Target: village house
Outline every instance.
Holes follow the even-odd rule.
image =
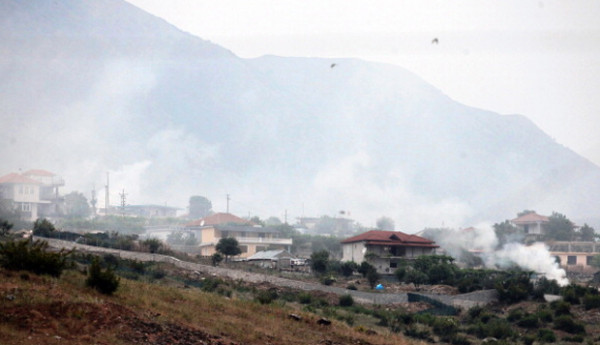
[[[282,238],[277,230],[260,226],[251,222],[228,213],[217,213],[186,224],[185,231],[192,231],[199,242],[199,253],[204,256],[209,256],[216,253],[216,246],[220,239],[229,237],[233,237],[238,241],[241,251],[240,258],[247,258],[260,251],[283,249],[290,251],[292,243],[292,238]]]
[[[59,187],[64,186],[64,180],[53,173],[43,170],[36,169],[27,171],[24,173],[11,173],[0,177],[0,199],[10,201],[23,219],[33,221],[39,218],[46,217],[54,217],[60,215],[62,211],[63,198],[59,195]]]
[[[150,205],[129,205],[125,206],[124,211],[126,215],[142,217],[149,218],[173,218],[177,216],[177,212],[181,208],[159,205]]]
[[[279,250],[272,250],[260,251],[251,256],[246,259],[249,263],[265,268],[280,269],[288,269],[292,268],[293,260],[297,258],[286,250],[281,249]]]
[[[561,267],[568,271],[590,273],[597,271],[598,269],[592,266],[592,262],[595,256],[600,255],[600,243],[592,242],[577,242],[557,241],[545,242],[551,254],[557,258]]]
[[[376,267],[378,273],[390,274],[394,272],[402,260],[411,259],[415,258],[421,255],[431,255],[436,253],[436,249],[440,247],[433,241],[416,235],[411,235],[396,231],[372,230],[346,239],[341,241],[343,254],[342,261],[353,261],[360,265],[363,261],[367,261]]]
[[[527,240],[541,240],[546,232],[545,226],[549,223],[549,217],[537,214],[537,213],[533,211],[522,215],[516,218],[511,220],[511,223],[521,230],[525,235]]]

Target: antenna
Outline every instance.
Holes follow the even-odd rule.
[[[230,196],[228,193],[226,196],[226,200],[227,204],[226,213],[229,213],[229,206]]]

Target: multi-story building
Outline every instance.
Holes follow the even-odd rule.
[[[421,255],[428,255],[435,254],[438,247],[434,241],[415,235],[411,235],[398,231],[392,231],[372,230],[346,239],[341,241],[343,254],[342,261],[352,261],[360,264],[364,261],[368,261],[374,265],[379,273],[390,274],[394,272],[401,261],[408,259],[413,259]]]
[[[16,210],[20,212],[22,218],[31,221],[44,217],[51,217],[61,214],[63,199],[59,194],[59,187],[64,186],[64,180],[56,175],[52,173],[42,170],[30,170],[22,174],[16,173],[11,173],[0,177],[0,199],[12,202]]]
[[[277,230],[259,226],[247,220],[240,218],[228,213],[217,213],[210,216],[191,222],[186,225],[185,230],[194,232],[195,238],[199,240],[199,250],[201,255],[210,256],[216,252],[216,246],[220,239],[229,237],[233,237],[238,241],[241,251],[240,257],[245,258],[249,257],[260,251],[280,249],[291,250],[292,238],[282,238]]]

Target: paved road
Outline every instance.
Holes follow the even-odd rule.
[[[350,294],[357,302],[387,305],[408,302],[408,294],[402,293],[365,292],[294,280],[274,276],[248,272],[182,261],[170,256],[121,250],[92,246],[66,241],[35,237],[38,239],[47,241],[51,247],[72,249],[93,253],[105,254],[109,253],[123,258],[144,261],[167,262],[181,268],[202,273],[230,278],[235,280],[240,279],[253,283],[267,282],[277,286],[299,289],[308,291],[317,290],[341,295]],[[487,304],[496,299],[495,292],[487,290],[468,294],[449,296],[451,295],[440,295],[424,294],[441,302],[459,307],[468,308],[478,305]]]

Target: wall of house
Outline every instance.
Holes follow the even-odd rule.
[[[355,243],[350,243],[342,244],[342,261],[353,261],[359,264],[364,261],[364,255],[366,252],[366,248],[364,242],[357,242]]]
[[[21,202],[36,203],[40,201],[39,194],[39,186],[34,184],[14,184],[12,190],[12,200],[15,202]]]
[[[212,227],[201,228],[201,237],[199,238],[198,239],[200,243],[215,243],[218,241],[217,234],[216,235],[217,230]]]
[[[559,258],[561,268],[568,270],[577,269],[575,270],[588,269],[596,269],[590,265],[591,261],[594,256],[598,255],[598,253],[590,253],[588,252],[584,253],[568,252],[556,253],[552,252],[551,254]]]

